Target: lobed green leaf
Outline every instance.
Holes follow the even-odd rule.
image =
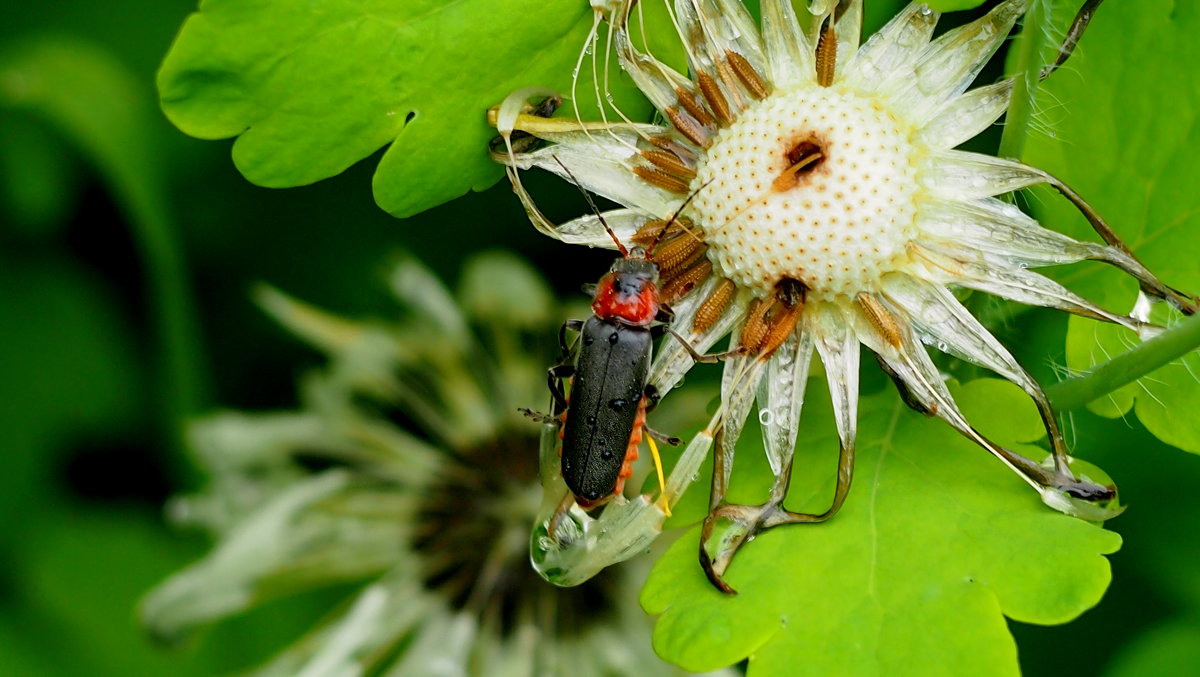
[[[232,151],[235,165],[251,182],[273,188],[309,184],[339,173],[387,145],[373,180],[376,202],[391,214],[406,217],[494,183],[502,171],[488,156],[487,143],[496,133],[486,125],[485,112],[516,89],[537,85],[569,94],[573,71],[596,15],[584,2],[540,2],[536,0],[391,1],[333,0],[316,5],[298,0],[206,0],[184,24],[158,75],[162,109],[181,130],[199,138],[216,139],[238,136]],[[650,109],[628,80],[615,76],[609,81],[626,114],[643,118]],[[581,110],[595,110],[591,70],[583,70],[580,76]],[[647,31],[670,31],[659,3],[650,3],[656,19],[647,21]]]
[[[655,648],[662,656],[690,670],[708,670],[749,658],[749,675],[1017,675],[1016,649],[1004,617],[1037,624],[1064,624],[1098,602],[1111,578],[1107,555],[1120,547],[1119,535],[1048,509],[1028,487],[993,458],[937,420],[927,420],[902,406],[891,391],[861,401],[857,478],[844,509],[828,523],[769,530],[739,552],[726,577],[740,594],[725,597],[707,582],[697,562],[698,528],[687,532],[656,565],[642,594],[643,607],[660,617],[655,630]],[[826,398],[814,395],[807,404],[788,508],[803,510],[823,510],[832,492],[837,443]],[[1009,389],[984,380],[957,391],[964,408],[1011,418],[1014,438],[1028,438],[1037,418],[1032,408],[1016,408]],[[746,474],[740,465],[734,472],[735,489],[769,484],[761,469]]]

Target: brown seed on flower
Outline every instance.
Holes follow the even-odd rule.
[[[643,157],[657,168],[682,180],[689,183],[695,178],[695,170],[687,165],[675,154],[664,150],[656,149],[645,149],[639,152]]]
[[[707,247],[693,236],[685,233],[661,243],[653,254],[653,259],[659,265],[660,276],[668,278],[676,274],[684,268],[689,266],[706,253]]]
[[[731,124],[733,119],[729,105],[716,80],[708,74],[701,73],[696,77],[702,94],[722,126],[727,126]]]
[[[819,38],[815,54],[817,78],[818,84],[823,87],[828,87],[832,85],[835,73],[837,53],[837,45],[836,32],[832,25],[827,25]]]
[[[687,193],[689,189],[688,183],[683,180],[656,167],[636,166],[633,170],[637,176],[648,182],[666,190],[677,193]]]
[[[699,147],[706,148],[710,145],[711,141],[708,131],[689,114],[674,107],[667,107],[664,112],[674,128]]]
[[[695,96],[692,92],[681,88],[676,88],[675,93],[680,104],[698,123],[709,128],[717,122],[713,116]]]
[[[865,292],[859,292],[856,297],[857,302],[878,334],[890,345],[895,348],[901,348],[903,334],[899,323],[895,317],[877,298]]]
[[[712,272],[713,267],[711,261],[705,257],[683,270],[676,275],[663,282],[660,295],[664,303],[670,303],[682,297],[704,281]]]
[[[693,333],[699,333],[704,332],[713,326],[725,312],[732,300],[736,291],[736,285],[730,280],[726,278],[721,280],[719,284],[715,287],[698,309],[693,322]]]
[[[770,91],[750,62],[740,54],[731,50],[726,50],[726,58],[737,78],[751,95],[760,100],[764,99],[769,96]]]

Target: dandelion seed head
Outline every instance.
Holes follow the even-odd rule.
[[[847,89],[807,87],[775,95],[746,110],[734,124],[717,135],[694,179],[694,219],[708,235],[709,256],[723,275],[765,297],[782,279],[789,278],[805,283],[814,298],[844,296],[876,288],[878,280],[902,262],[906,245],[916,234],[918,184],[915,158],[920,154],[900,117]],[[771,230],[749,229],[744,224],[769,220],[774,226]]]

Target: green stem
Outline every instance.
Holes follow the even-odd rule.
[[[201,406],[205,387],[201,374],[203,358],[198,339],[199,333],[187,277],[183,253],[176,236],[176,228],[159,187],[148,191],[133,177],[122,177],[114,171],[112,189],[123,203],[145,265],[150,297],[148,301],[156,323],[155,331],[160,369],[163,415],[169,426],[169,439],[179,450],[183,449],[183,429],[188,419],[195,415]]]
[[[1048,5],[1049,0],[1033,0],[1023,20],[1021,33],[1013,48],[1010,71],[1015,74],[1015,85],[1007,112],[999,149],[999,156],[1019,159],[1022,155],[1033,115],[1035,98],[1040,79],[1040,73],[1044,64],[1042,56],[1047,50],[1047,29],[1051,16],[1051,11]]]
[[[205,373],[183,255],[165,195],[164,166],[159,152],[161,141],[154,129],[163,127],[144,84],[107,51],[90,43],[69,38],[47,37],[20,42],[0,59],[0,105],[28,111],[41,117],[77,146],[99,172],[130,224],[147,273],[148,304],[155,321],[155,342],[158,349],[153,372],[160,381],[156,401],[169,443],[182,450],[183,428],[188,417],[195,414],[203,399]]]
[[[1045,392],[1053,407],[1060,412],[1075,409],[1110,393],[1195,350],[1200,347],[1200,315],[1195,315],[1187,318],[1174,327],[1148,340],[1108,361],[1098,365],[1081,375],[1063,381],[1046,388]]]

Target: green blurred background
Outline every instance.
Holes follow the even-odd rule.
[[[157,112],[153,73],[195,0],[60,0],[47,4],[6,3],[0,7],[0,444],[0,675],[206,675],[232,672],[262,660],[320,617],[337,594],[319,594],[273,604],[215,629],[191,646],[155,648],[138,629],[133,608],[142,592],[205,550],[203,538],[169,529],[161,515],[165,498],[201,483],[178,444],[178,422],[188,414],[221,408],[266,409],[295,405],[294,377],[320,359],[269,322],[248,300],[248,288],[265,280],[303,300],[350,315],[393,313],[382,282],[392,251],[410,250],[446,279],[455,280],[461,261],[473,251],[502,247],[516,250],[547,274],[562,297],[578,292],[581,270],[602,271],[612,255],[564,248],[536,235],[505,184],[402,222],[376,208],[369,192],[373,159],[315,186],[279,191],[252,187],[234,171],[227,142],[202,142],[181,135]],[[1081,411],[1072,418],[1077,446],[1119,481],[1130,511],[1110,524],[1126,538],[1125,548],[1112,558],[1115,582],[1103,604],[1069,626],[1048,629],[1012,624],[1026,674],[1200,674],[1200,550],[1196,488],[1200,483],[1200,461],[1154,440],[1135,419],[1109,421]],[[999,329],[999,336],[1045,382],[1062,361],[1065,322],[1048,313]],[[581,199],[534,176],[531,187],[552,219],[580,213]],[[889,3],[876,3],[877,16],[887,13]],[[39,85],[58,93],[42,98]]]

